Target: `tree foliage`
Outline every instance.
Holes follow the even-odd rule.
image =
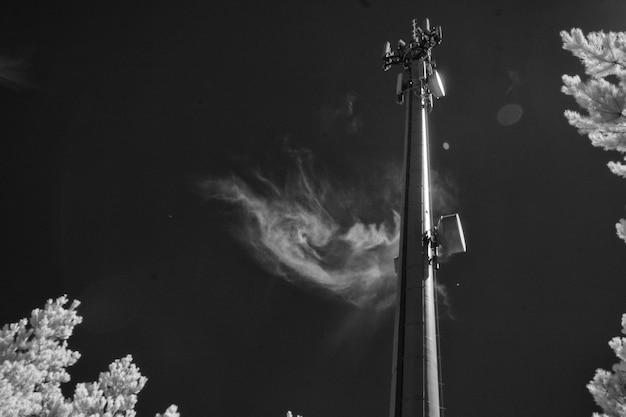
[[[593,145],[611,151],[626,153],[626,32],[617,33],[591,32],[585,36],[581,30],[576,28],[569,31],[561,31],[563,47],[581,60],[589,78],[583,81],[579,76],[563,75],[562,93],[573,96],[579,106],[586,110],[586,115],[570,110],[565,110],[565,116],[571,125],[577,128],[579,133],[588,135]],[[608,163],[609,170],[620,177],[626,178],[626,165],[620,161],[613,161]],[[617,235],[626,242],[626,219],[621,219],[616,225]]]
[[[34,310],[29,319],[23,319],[16,323],[5,325],[0,331],[0,417],[24,417],[28,416],[49,417],[134,417],[137,395],[145,385],[147,380],[132,361],[132,357],[128,355],[111,363],[107,372],[101,373],[97,382],[77,384],[72,398],[65,398],[61,391],[61,385],[71,380],[66,368],[73,365],[80,357],[79,353],[68,348],[67,340],[72,334],[75,326],[82,322],[82,317],[77,314],[76,309],[80,303],[74,300],[67,308],[63,307],[69,302],[66,296],[53,300],[48,300],[44,308]],[[163,415],[157,413],[156,417],[179,417],[176,405],[171,405]]]
[[[612,372],[601,369],[598,369],[593,379],[587,386],[597,405],[602,408],[603,413],[594,413],[594,417],[626,417],[626,338],[622,337],[615,337],[609,342],[609,346],[613,349],[620,362],[613,365]],[[626,335],[626,313],[622,317],[622,333]]]

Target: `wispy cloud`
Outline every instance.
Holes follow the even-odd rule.
[[[0,85],[14,89],[18,89],[22,87],[28,87],[32,84],[26,79],[26,72],[28,68],[28,63],[23,59],[4,56],[0,56]]]
[[[375,224],[361,222],[350,213],[330,213],[329,208],[333,200],[350,198],[351,191],[333,189],[329,184],[314,177],[302,152],[291,152],[295,159],[295,172],[280,184],[258,172],[254,175],[253,186],[236,176],[226,178],[206,180],[200,184],[205,197],[219,199],[239,206],[243,213],[242,226],[238,232],[241,240],[251,247],[256,258],[270,271],[291,281],[316,285],[339,295],[359,307],[386,308],[394,303],[396,282],[393,267],[393,259],[397,252],[399,237],[399,215],[393,211],[393,221]],[[377,193],[370,189],[367,193]]]
[[[353,135],[360,133],[364,127],[364,121],[362,116],[358,110],[358,104],[361,100],[360,96],[352,92],[347,92],[337,103],[324,105],[320,112],[322,130],[326,132],[337,129],[342,133]]]

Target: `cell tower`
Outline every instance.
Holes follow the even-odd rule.
[[[406,106],[403,196],[399,254],[396,263],[398,285],[391,387],[390,417],[440,417],[441,411],[440,373],[438,347],[435,283],[438,258],[443,252],[447,255],[466,251],[460,219],[456,214],[440,217],[437,227],[433,226],[429,152],[428,113],[433,109],[433,97],[439,99],[445,95],[444,88],[431,55],[432,49],[442,42],[442,31],[440,25],[431,29],[428,18],[419,27],[415,18],[412,23],[412,39],[409,43],[399,40],[395,49],[386,41],[383,53],[383,68],[386,72],[393,65],[400,64],[403,70],[398,76],[396,91],[397,102]]]

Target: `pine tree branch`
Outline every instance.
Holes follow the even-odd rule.
[[[619,33],[611,32],[607,33],[601,32],[590,32],[586,37],[580,29],[574,28],[570,32],[564,31],[560,33],[563,43],[563,48],[570,51],[584,63],[586,73],[591,76],[597,78],[601,78],[610,75],[615,75],[622,78],[626,73],[626,34],[621,32]]]
[[[593,145],[611,151],[626,153],[626,32],[590,32],[585,36],[580,28],[560,32],[564,48],[580,59],[584,65],[586,74],[592,77],[584,82],[577,76],[562,75],[563,85],[561,90],[564,94],[573,96],[580,107],[586,110],[588,115],[584,116],[575,111],[567,110],[563,113],[571,126],[576,127],[580,134],[587,134]],[[596,401],[603,409],[606,415],[626,417],[626,405],[606,403],[609,375],[599,371],[594,379],[588,386]],[[610,171],[615,175],[626,178],[626,164],[618,161],[612,161],[607,164]],[[618,237],[626,242],[626,219],[621,219],[615,226]],[[618,77],[620,83],[614,84],[604,78],[612,75]],[[617,373],[626,380],[626,363],[623,372]],[[621,408],[622,413],[616,412],[616,408]]]

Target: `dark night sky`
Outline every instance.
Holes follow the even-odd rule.
[[[150,2],[148,7],[89,2],[14,2],[0,6],[0,55],[24,60],[29,86],[0,88],[0,133],[2,281],[1,323],[15,321],[48,299],[65,293],[82,301],[85,320],[69,342],[84,355],[71,372],[75,382],[95,380],[112,360],[131,352],[149,381],[139,400],[139,415],[153,415],[175,402],[184,416],[280,416],[290,409],[306,417],[381,416],[388,414],[393,314],[358,308],[321,289],[291,283],[266,271],[233,235],[242,215],[231,205],[201,197],[198,181],[233,174],[245,177],[251,169],[270,170],[277,176],[286,175],[285,143],[312,151],[317,172],[330,184],[349,185],[367,206],[385,184],[367,180],[401,161],[404,110],[394,102],[396,68],[383,74],[380,59],[383,41],[409,37],[411,19],[427,17],[444,28],[444,43],[433,52],[449,92],[432,113],[433,168],[448,181],[455,197],[449,206],[463,218],[469,252],[444,264],[439,277],[449,291],[449,313],[441,321],[446,417],[559,415],[590,416],[595,407],[585,388],[596,367],[609,367],[615,360],[606,342],[618,334],[620,315],[626,311],[626,246],[615,237],[614,224],[624,213],[624,181],[608,172],[605,162],[618,158],[594,147],[563,119],[563,109],[576,109],[574,101],[560,93],[560,75],[582,73],[582,65],[560,46],[559,30],[580,27],[584,30],[625,30],[626,4],[620,0],[578,1],[380,1],[253,2],[231,1]],[[352,96],[361,128],[351,133],[347,118],[327,116],[346,102]],[[511,102],[523,108],[523,118],[508,127],[497,123],[498,110]],[[393,207],[367,207],[367,212],[390,213]]]

